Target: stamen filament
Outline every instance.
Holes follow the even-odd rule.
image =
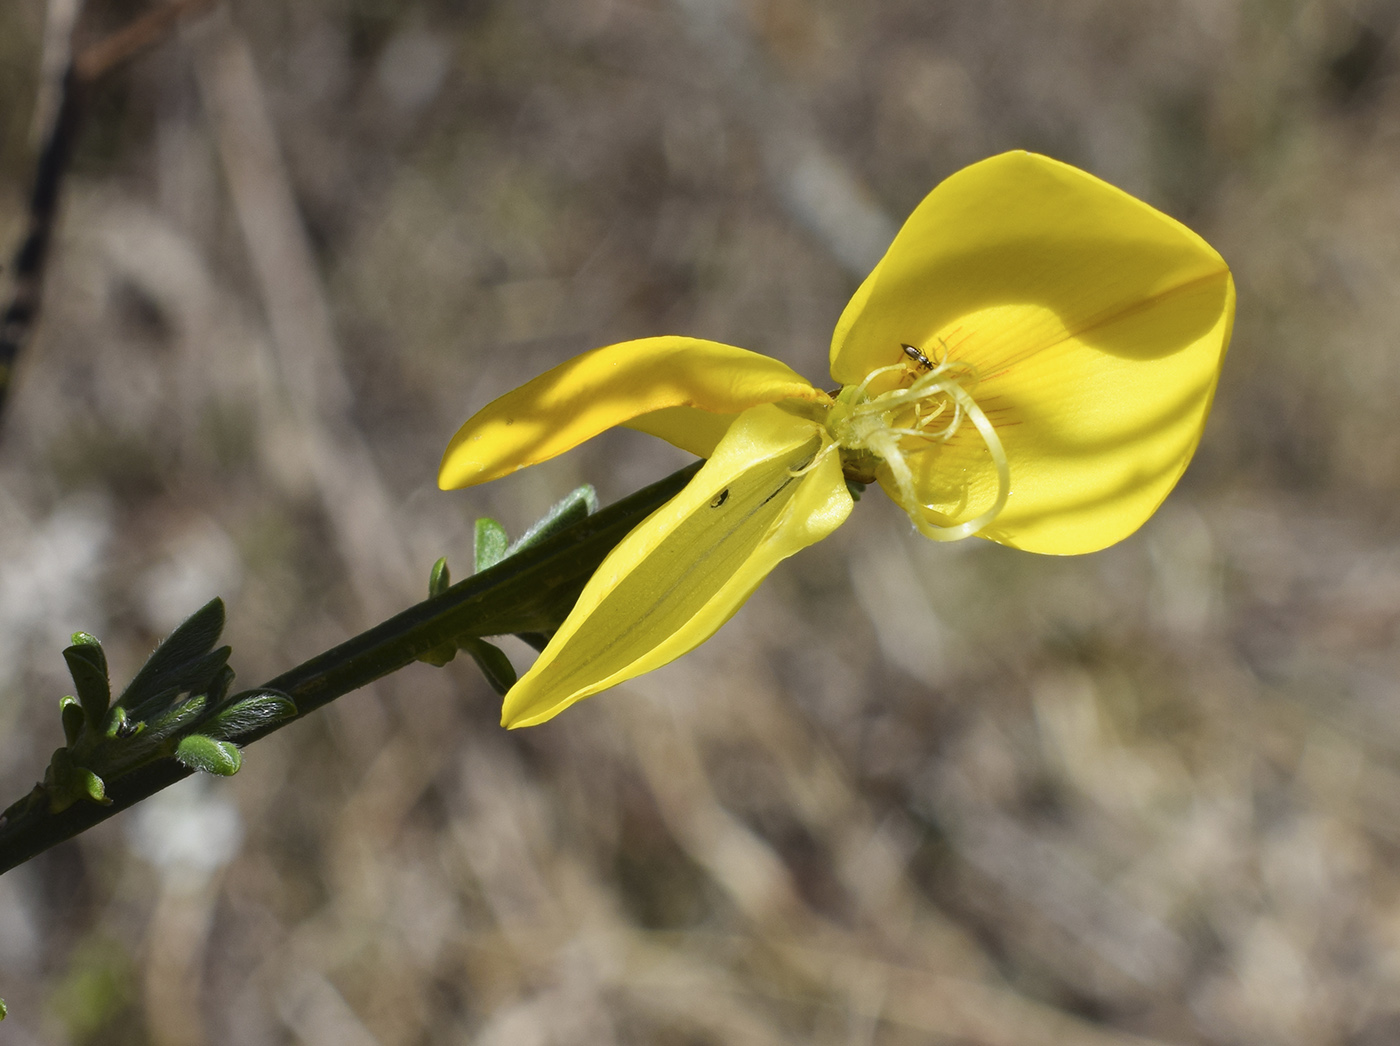
[[[993,504],[985,511],[971,520],[947,528],[927,522],[922,512],[911,511],[909,503],[902,505],[918,530],[931,540],[944,541],[958,540],[975,534],[994,520],[1004,508],[1010,493],[1010,480],[1009,463],[1003,446],[990,420],[967,392],[955,383],[948,383],[944,390],[954,398],[972,420],[992,456],[997,471],[998,491]],[[909,501],[920,509],[925,507],[912,497],[912,482]]]
[[[875,379],[884,374],[895,371],[903,371],[905,367],[901,364],[895,364],[879,368],[869,373],[856,391],[855,398],[858,402],[866,403],[873,402],[866,399],[868,387]]]
[[[907,373],[907,364],[897,364],[874,369],[856,389],[849,389],[840,396],[842,410],[828,423],[833,442],[803,469],[792,474],[800,475],[838,447],[872,453],[887,464],[898,502],[921,534],[935,541],[951,541],[971,536],[989,524],[1003,509],[1010,494],[1010,471],[1006,452],[990,420],[960,382],[960,378],[977,374],[975,368],[961,361],[950,361],[946,358],[905,388],[897,388],[869,397],[868,386],[880,376],[897,371]],[[997,493],[990,507],[969,521],[947,527],[931,523],[925,516],[934,509],[919,500],[908,454],[925,453],[930,447],[901,447],[901,440],[946,441],[954,436],[966,417],[972,421],[992,457],[997,473]],[[906,408],[913,410],[914,426],[892,424],[894,414]],[[951,402],[952,418],[941,429],[931,430],[929,426],[946,413]]]

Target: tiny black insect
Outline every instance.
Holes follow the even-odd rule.
[[[917,348],[911,345],[903,344],[902,348],[906,356],[926,370],[934,370],[934,364]]]
[[[726,502],[729,496],[729,489],[725,488],[711,500],[710,505],[713,508],[718,508]]]

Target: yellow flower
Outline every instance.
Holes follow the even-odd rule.
[[[488,481],[561,453],[614,425],[650,432],[708,460],[684,490],[633,531],[605,560],[550,643],[505,699],[502,722],[511,727],[541,723],[582,698],[667,663],[706,640],[736,611],[777,563],[840,526],[853,506],[847,483],[878,482],[926,536],[941,540],[977,535],[1013,547],[1051,555],[1092,552],[1128,536],[1154,512],[1185,469],[1201,434],[1234,318],[1234,286],[1226,263],[1204,240],[1171,218],[1073,166],[1016,151],[977,163],[949,177],[924,199],[842,313],[831,343],[831,374],[842,387],[829,395],[774,359],[731,346],[680,337],[652,338],[601,348],[569,360],[487,406],[461,427],[444,454],[439,481],[444,490]]]

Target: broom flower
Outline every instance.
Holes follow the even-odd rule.
[[[830,355],[834,392],[817,387],[778,360],[734,346],[683,337],[652,337],[597,349],[567,361],[486,406],[463,425],[445,451],[438,481],[444,490],[475,485],[550,458],[615,425],[650,433],[708,460],[683,490],[629,534],[603,562],[537,661],[506,695],[501,721],[511,727],[543,722],[574,702],[669,662],[706,640],[737,610],[778,562],[829,534],[847,518],[861,484],[878,483],[926,537],[940,541],[976,536],[1039,554],[1078,554],[1099,550],[1131,534],[1152,514],[1178,480],[1199,442],[1231,331],[1235,289],[1226,263],[1203,239],[1173,219],[1081,170],[1035,154],[1014,151],[977,163],[947,178],[921,202],[848,304],[835,329]]]

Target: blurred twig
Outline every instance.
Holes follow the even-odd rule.
[[[647,714],[646,705],[635,701],[618,725],[630,733],[631,747],[671,834],[727,894],[752,925],[754,937],[774,946],[770,960],[785,967],[781,984],[803,983],[824,997],[841,997],[843,1011],[873,1024],[884,1023],[947,1039],[996,1046],[1071,1044],[1078,1046],[1150,1046],[1150,1040],[1099,1027],[1025,998],[1005,986],[969,944],[917,908],[910,896],[899,898],[897,914],[866,905],[854,927],[820,916],[800,895],[782,858],[760,837],[718,802],[695,736],[679,714]],[[773,721],[776,710],[762,716],[768,729],[753,729],[753,736],[764,738],[774,759],[793,741],[792,726]],[[643,991],[635,976],[656,991],[675,991],[668,974],[657,975],[655,958],[644,971],[629,970],[626,987]],[[784,766],[784,779],[794,783],[800,774]],[[862,870],[868,877],[879,874],[868,860]]]
[[[213,5],[214,0],[172,0],[164,5],[147,13],[101,41],[86,48],[77,54],[72,63],[73,72],[82,82],[91,82],[169,37],[182,18],[199,13]]]
[[[408,557],[385,485],[363,438],[351,416],[352,394],[344,373],[332,315],[248,41],[223,11],[193,39],[195,69],[271,336],[276,373],[280,376],[286,405],[274,408],[292,429],[354,591],[365,613],[373,618],[389,612],[409,575]]]
[[[17,359],[34,332],[41,302],[43,281],[63,184],[82,122],[87,91],[99,78],[166,38],[179,20],[210,5],[213,0],[173,0],[73,56],[70,39],[62,39],[71,32],[72,20],[51,19],[51,27],[59,24],[58,39],[49,45],[64,52],[64,71],[54,88],[56,98],[44,91],[40,92],[40,124],[40,147],[28,210],[28,228],[13,260],[13,294],[0,319],[0,412],[7,400]]]
[[[32,335],[39,309],[45,265],[51,240],[62,180],[67,168],[79,122],[79,98],[81,85],[71,65],[60,81],[59,99],[50,128],[44,136],[30,198],[28,229],[13,260],[13,295],[0,320],[0,410],[7,399],[14,367],[20,353]]]

